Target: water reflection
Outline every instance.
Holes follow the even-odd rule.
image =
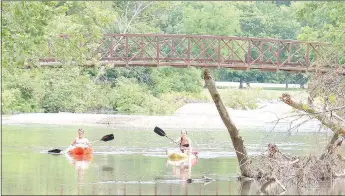
[[[102,171],[109,172],[109,173],[113,173],[114,168],[109,166],[102,166]]]
[[[39,152],[70,142],[68,138],[72,137],[74,133],[70,127],[32,127],[4,126],[4,134],[2,159],[3,169],[2,174],[3,184],[2,188],[3,194],[34,195],[74,195],[78,194],[91,195],[150,195],[154,194],[165,195],[186,195],[239,195],[263,194],[260,190],[262,185],[256,182],[242,182],[234,180],[238,174],[238,162],[228,135],[226,131],[215,132],[196,131],[192,133],[196,146],[200,149],[199,159],[191,163],[191,168],[187,162],[172,162],[168,160],[164,152],[166,148],[165,139],[160,137],[152,137],[152,131],[121,131],[117,133],[118,141],[111,143],[101,143],[95,147],[94,157],[68,157],[64,155],[54,156]],[[248,154],[260,153],[262,149],[266,149],[267,143],[273,141],[283,150],[294,155],[305,155],[313,151],[320,151],[313,146],[322,148],[326,145],[328,140],[324,135],[298,134],[287,137],[282,133],[273,133],[253,132],[244,130],[242,135],[248,148]],[[321,187],[315,185],[316,189],[298,188],[284,184],[287,189],[285,194],[289,195],[308,194],[345,194],[344,178],[337,181]],[[99,137],[99,135],[108,133],[109,129],[99,129],[90,133],[90,137]],[[202,180],[203,174],[215,180],[206,186]],[[268,194],[281,194],[281,188],[275,192],[271,189]],[[186,179],[193,179],[192,183],[186,183]],[[17,141],[19,135],[26,139]],[[48,136],[57,140],[47,140]],[[166,133],[172,135],[173,131]]]
[[[181,160],[176,160],[168,158],[166,161],[166,166],[168,169],[169,165],[172,167],[172,172],[173,176],[177,177],[177,178],[182,181],[180,182],[184,185],[189,182],[190,184],[190,180],[192,177],[192,167],[196,165],[198,165],[197,164],[199,160],[198,158],[190,154],[188,157],[189,158],[184,158]]]
[[[76,169],[77,170],[86,170],[89,166],[92,161],[93,157],[93,155],[92,154],[82,155],[72,155],[66,154],[66,156],[68,160]]]
[[[239,191],[239,195],[249,195],[250,193],[251,186],[253,182],[252,180],[242,180],[240,183]]]
[[[260,195],[344,195],[345,191],[345,179],[341,178],[338,178],[331,181],[323,182],[324,183],[315,184],[315,186],[302,187],[295,184],[290,183],[286,184],[286,190],[283,190],[281,186],[273,181],[264,183],[260,183],[254,180],[243,180],[239,181],[238,195],[253,195],[251,194]]]
[[[90,163],[91,163],[93,158],[93,154],[77,155],[73,155],[66,153],[67,160],[74,166],[77,173],[77,192],[79,196],[79,194],[82,189],[81,185],[85,183],[84,180],[85,172],[89,167]]]

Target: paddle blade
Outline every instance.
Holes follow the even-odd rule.
[[[52,149],[54,150],[49,150],[48,153],[59,153],[63,150],[59,149]]]
[[[166,133],[160,128],[156,126],[154,129],[154,132],[161,136],[166,136]]]
[[[114,139],[114,135],[112,134],[108,134],[110,135],[106,135],[102,137],[101,141],[106,141],[104,142],[110,141]]]

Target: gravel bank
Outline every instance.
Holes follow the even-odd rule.
[[[192,103],[184,105],[180,108],[172,116],[158,116],[136,115],[119,115],[97,114],[61,113],[32,113],[2,116],[2,124],[41,124],[64,125],[82,125],[104,126],[121,130],[133,129],[144,130],[152,130],[153,127],[158,126],[163,128],[166,130],[179,130],[184,129],[189,130],[225,130],[226,128],[222,121],[214,104],[212,103]],[[236,125],[240,129],[258,129],[267,131],[272,129],[275,123],[273,121],[277,120],[277,117],[283,117],[291,114],[292,110],[290,107],[282,103],[269,103],[261,106],[260,109],[252,110],[235,110],[228,108],[229,114]],[[306,132],[318,130],[320,124],[317,120],[312,120],[300,127],[298,131],[304,131]],[[275,130],[278,131],[286,131],[290,125],[289,121],[292,118],[287,118],[277,124]],[[297,123],[302,121],[304,119],[300,119]]]

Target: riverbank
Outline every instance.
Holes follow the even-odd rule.
[[[191,103],[183,106],[176,111],[173,115],[165,116],[133,115],[124,115],[118,114],[114,115],[104,114],[95,114],[67,113],[63,112],[59,113],[31,113],[2,116],[2,125],[25,124],[39,124],[62,125],[93,126],[104,126],[112,129],[125,130],[133,129],[138,130],[151,130],[156,126],[162,127],[166,130],[179,130],[184,129],[188,131],[197,130],[225,130],[226,128],[219,115],[214,103]],[[232,119],[238,128],[243,129],[256,129],[262,131],[269,131],[273,129],[276,131],[286,131],[290,126],[290,121],[295,118],[285,118],[276,124],[277,118],[282,118],[291,115],[293,111],[289,106],[280,102],[261,104],[259,109],[251,110],[236,110],[227,108]],[[304,132],[318,131],[320,123],[314,119],[299,127],[299,131]],[[300,123],[305,119],[301,118],[291,125]]]

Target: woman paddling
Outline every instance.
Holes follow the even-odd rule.
[[[86,147],[91,147],[91,145],[88,139],[84,137],[84,130],[82,129],[78,129],[78,137],[75,138],[71,144],[71,146],[79,147],[88,148]]]
[[[179,142],[180,149],[182,153],[190,154],[192,151],[192,144],[191,139],[187,137],[187,133],[184,129],[182,132],[181,130],[181,134],[180,138],[177,139],[177,142]]]

